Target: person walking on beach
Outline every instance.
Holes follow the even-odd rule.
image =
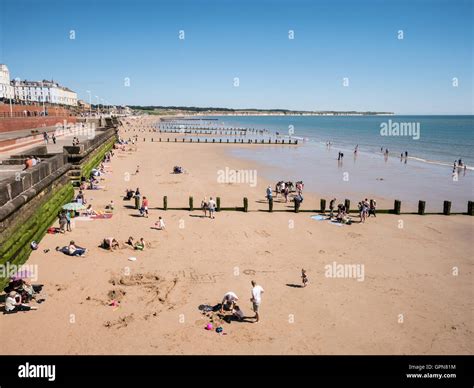
[[[52,135],[53,144],[56,144],[56,137],[54,133]]]
[[[330,202],[329,206],[330,214],[330,219],[334,218],[333,217],[335,207],[336,199],[337,198],[333,198]]]
[[[148,218],[148,200],[146,196],[144,196],[142,201],[142,205],[140,209],[140,214],[143,216]]]
[[[64,211],[60,211],[58,215],[59,224],[60,232],[64,234],[65,233],[65,229],[67,222],[66,217],[64,213]]]
[[[273,198],[273,194],[271,186],[268,186],[266,190],[266,197],[269,201]]]
[[[44,131],[43,136],[46,146],[49,142],[49,137],[47,132],[45,132]]]
[[[210,218],[213,219],[215,218],[215,213],[216,203],[211,196],[210,199],[208,203],[209,215]]]
[[[251,301],[253,305],[253,310],[255,313],[254,320],[255,318],[255,323],[259,322],[259,309],[261,302],[262,294],[264,290],[261,286],[256,284],[256,283],[253,279],[251,282],[252,288],[251,295]]]
[[[71,216],[69,211],[66,211],[65,215],[66,219],[66,229],[69,233],[70,232],[72,231],[71,226]]]
[[[201,203],[201,209],[202,209],[204,213],[204,217],[207,217],[208,203],[206,198],[204,198]]]
[[[371,214],[375,217],[376,217],[376,201],[372,199],[370,201],[369,213],[368,216],[369,218]]]

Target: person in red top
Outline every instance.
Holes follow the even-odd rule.
[[[142,202],[142,206],[140,210],[140,214],[143,216],[148,217],[148,201],[147,197],[144,196]]]

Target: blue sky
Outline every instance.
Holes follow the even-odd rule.
[[[243,108],[276,108],[318,110],[365,110],[392,111],[403,114],[473,114],[473,2],[469,0],[354,1],[280,0],[268,1],[216,0],[183,1],[139,0],[92,1],[86,0],[0,0],[0,63],[7,64],[13,77],[35,80],[52,78],[76,91],[81,99],[89,100],[87,90],[109,102],[119,104],[209,106]],[[451,86],[454,76],[459,80],[459,87]],[[288,30],[294,30],[294,40],[288,39]],[[404,40],[397,39],[398,30],[403,30]],[[179,40],[179,30],[184,30],[185,40]],[[344,77],[349,78],[349,87],[342,86]],[[234,86],[234,77],[239,77],[239,87]],[[71,30],[75,31],[75,39],[69,39]],[[130,86],[125,86],[125,78],[130,78]]]

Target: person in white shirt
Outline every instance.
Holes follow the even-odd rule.
[[[220,312],[223,313],[225,308],[231,311],[232,311],[235,305],[236,301],[238,301],[238,297],[237,296],[234,292],[230,291],[224,295],[224,296],[221,303],[221,308]]]
[[[252,280],[251,282],[252,288],[252,295],[251,300],[253,304],[253,309],[255,313],[255,317],[254,315],[255,322],[259,322],[259,307],[261,303],[261,299],[262,295],[261,295],[264,291],[264,290],[261,286],[256,284],[256,282]]]
[[[159,220],[155,223],[155,227],[160,230],[164,230],[165,228],[165,224],[163,219],[161,218],[163,217],[159,217]]]
[[[30,306],[21,303],[21,296],[15,291],[11,291],[6,298],[5,303],[5,312],[8,313],[13,313],[17,311],[22,311],[35,310],[38,308],[34,306]]]
[[[208,203],[208,207],[211,220],[215,218],[215,213],[216,203],[211,196],[210,199]]]

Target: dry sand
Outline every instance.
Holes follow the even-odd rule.
[[[38,265],[39,283],[45,284],[46,301],[35,311],[0,316],[1,354],[473,354],[472,218],[467,216],[380,215],[363,224],[338,227],[327,222],[310,220],[311,213],[261,212],[267,205],[262,202],[267,182],[260,178],[255,189],[246,184],[223,184],[217,182],[217,169],[259,169],[255,166],[226,156],[224,148],[229,145],[155,143],[139,141],[137,151],[117,151],[104,181],[105,190],[86,191],[86,199],[98,210],[114,199],[116,207],[112,220],[76,221],[72,232],[64,235],[48,235],[41,241],[39,250],[32,253],[28,263]],[[222,322],[225,335],[203,329],[210,320],[197,308],[203,304],[216,305],[226,292],[232,290],[239,296],[241,308],[247,316],[252,315],[250,297],[252,278],[264,287],[260,323]],[[242,198],[247,195],[251,212],[222,211],[213,220],[201,217],[202,211],[160,210],[163,195],[168,195],[168,207],[187,207],[189,194],[194,196],[194,206],[198,207],[202,198],[220,196],[223,206],[242,206]],[[144,237],[150,246],[141,253],[123,245],[119,251],[107,252],[97,246],[103,237],[114,236],[123,243],[129,236]],[[348,278],[329,278],[325,276],[325,264],[364,264],[364,281]],[[142,218],[122,197],[127,187],[139,189],[150,201],[150,218]],[[54,251],[55,246],[66,245],[71,239],[90,249],[86,257],[70,257]],[[301,283],[301,268],[306,268],[310,283],[306,288],[293,287]],[[160,215],[168,228],[162,232],[151,228]],[[179,175],[170,174],[174,165],[182,165],[188,173]],[[318,203],[318,197],[306,193],[303,208],[309,203]],[[111,299],[121,300],[118,308],[107,305]],[[453,266],[459,269],[459,276],[452,276]],[[275,209],[283,209],[285,204],[275,203]],[[133,175],[138,164],[141,173]]]

